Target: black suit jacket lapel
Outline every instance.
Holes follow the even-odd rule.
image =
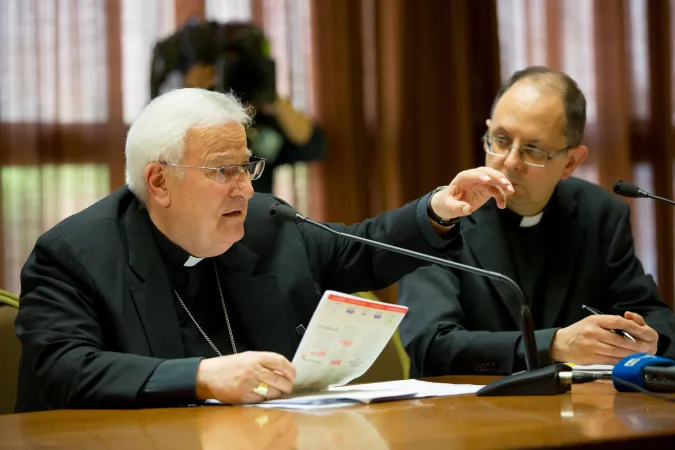
[[[141,210],[136,202],[132,202],[125,215],[125,229],[127,238],[129,259],[129,266],[139,279],[138,283],[130,286],[130,292],[141,320],[152,355],[159,358],[177,358],[184,357],[184,353],[171,285],[152,233],[151,226],[146,210]]]
[[[542,327],[547,328],[554,327],[562,307],[570,290],[571,280],[578,266],[578,256],[585,231],[584,226],[576,220],[576,200],[559,185],[555,192],[557,203],[552,210],[550,216],[545,220],[551,220],[552,226],[548,237],[549,241],[548,254],[552,256],[548,259],[546,268],[547,278],[545,292],[545,298],[537,300],[544,306],[543,322]]]
[[[254,274],[259,256],[243,243],[238,241],[226,253],[216,258],[219,270],[219,275],[224,284],[223,289],[227,291],[228,299],[236,305],[235,309],[237,317],[246,333],[246,337],[253,350],[275,352],[283,355],[290,360],[294,357],[295,345],[299,341],[289,317],[290,312],[285,308],[280,289],[276,277],[268,273]]]
[[[503,274],[516,281],[512,255],[509,249],[507,241],[503,233],[494,200],[490,200],[489,202],[469,216],[466,221],[462,221],[462,231],[465,243],[481,268]],[[515,324],[519,324],[520,308],[520,303],[512,288],[505,283],[497,280],[488,279],[505,304]]]

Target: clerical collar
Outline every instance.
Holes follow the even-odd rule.
[[[186,251],[166,237],[154,224],[150,219],[150,222],[160,248],[160,252],[167,263],[174,267],[193,267],[205,258],[198,258],[191,255]]]
[[[194,266],[204,259],[205,258],[201,258],[195,257],[190,255],[187,260],[184,264],[185,267],[192,267]]]
[[[535,226],[540,223],[544,213],[543,209],[542,211],[535,215],[531,216],[522,216],[522,218],[520,222],[520,227],[523,228],[527,228]]]
[[[504,210],[500,210],[500,216],[504,222],[504,224],[514,228],[531,228],[540,224],[544,215],[550,208],[554,201],[552,197],[542,211],[532,216],[523,216],[507,208]]]

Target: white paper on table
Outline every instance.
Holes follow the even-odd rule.
[[[391,386],[380,387],[374,382],[372,385],[345,386],[326,389],[321,391],[307,390],[293,393],[289,398],[283,399],[268,400],[261,403],[246,405],[251,406],[273,408],[288,405],[311,409],[325,407],[346,406],[357,404],[367,404],[378,401],[385,401],[414,398],[418,391],[413,387],[404,387]],[[207,400],[206,404],[221,404],[216,400]]]
[[[423,381],[412,379],[406,380],[393,381],[336,387],[329,389],[332,391],[339,391],[343,390],[356,391],[361,390],[368,391],[374,389],[381,389],[404,390],[413,389],[416,393],[415,398],[437,397],[446,396],[452,396],[476,393],[484,385],[462,384],[457,384]]]
[[[590,372],[599,373],[597,372],[606,373],[611,373],[614,367],[613,365],[602,365],[598,364],[594,365],[578,365],[570,363],[565,364],[569,366],[575,371],[582,372]]]
[[[372,365],[390,340],[408,310],[405,306],[374,301],[334,291],[325,291],[310,321],[292,362],[296,370],[296,377],[293,390],[312,389],[317,391],[346,384],[364,374]]]
[[[329,408],[334,408],[379,402],[412,399],[473,394],[484,386],[479,385],[439,383],[414,380],[400,380],[387,382],[335,387],[319,392],[305,392],[294,395],[287,399],[271,400],[256,404],[248,405],[254,407],[305,410]]]

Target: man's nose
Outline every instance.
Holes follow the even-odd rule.
[[[520,153],[520,149],[516,147],[512,147],[509,152],[504,158],[504,167],[514,170],[522,170],[524,164],[522,161]]]
[[[254,191],[251,178],[248,174],[244,173],[240,173],[236,180],[235,186],[235,190],[234,195],[242,196],[247,199],[249,199],[254,195]]]

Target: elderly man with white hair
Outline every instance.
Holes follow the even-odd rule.
[[[301,341],[295,327],[307,325],[325,289],[352,292],[384,288],[426,263],[414,259],[376,250],[305,225],[272,222],[267,209],[279,200],[268,194],[254,194],[251,182],[264,170],[264,160],[253,158],[246,145],[245,127],[251,120],[245,108],[231,95],[198,89],[176,89],[151,101],[132,124],[126,141],[127,185],[81,212],[64,220],[39,238],[21,273],[22,290],[16,329],[22,343],[17,412],[70,408],[127,408],[197,404],[210,397],[230,404],[253,403],[291,393],[295,372],[290,360]],[[461,172],[451,183],[407,205],[352,226],[330,225],[340,231],[440,256],[457,253],[462,243],[455,222],[494,197],[502,208],[513,188],[499,171],[483,167]]]

